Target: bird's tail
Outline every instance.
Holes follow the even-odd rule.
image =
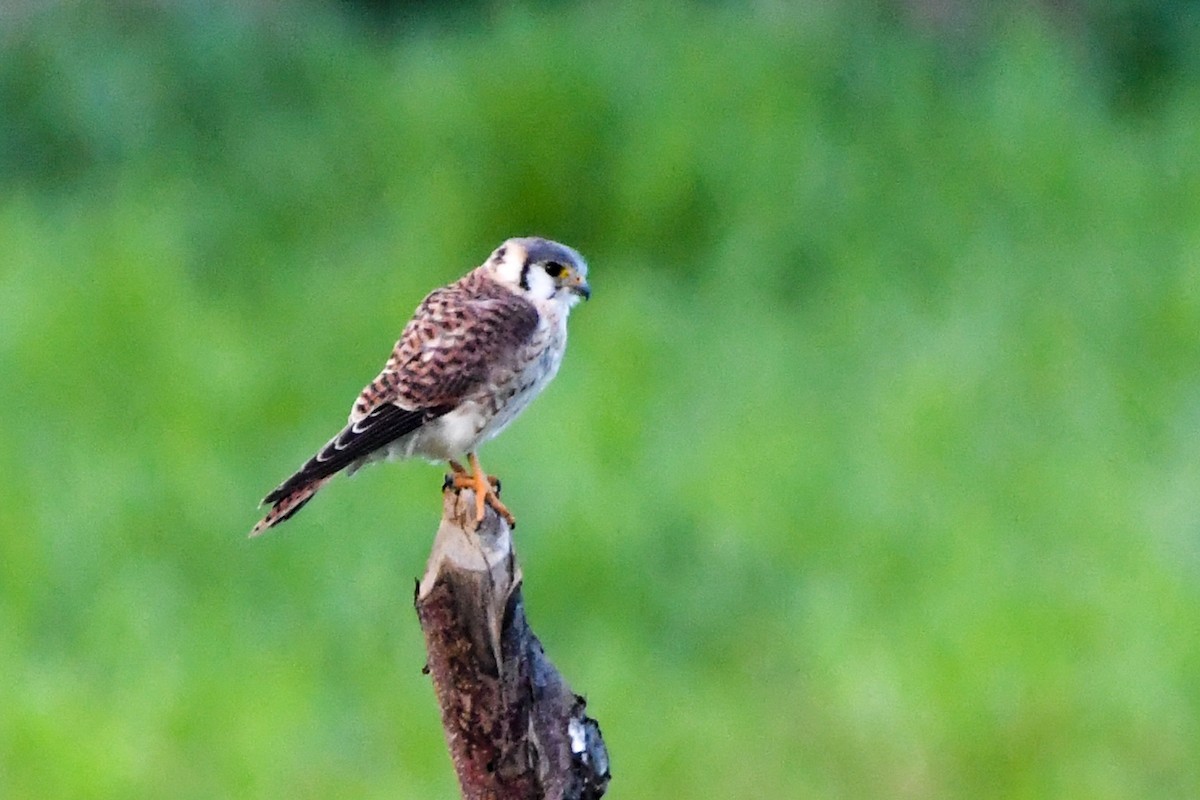
[[[334,475],[327,475],[295,486],[289,489],[285,483],[281,489],[288,489],[284,495],[278,490],[269,495],[266,501],[273,504],[270,510],[251,530],[249,536],[254,537],[287,520],[296,514]]]
[[[273,506],[266,516],[252,529],[250,536],[256,536],[293,516],[327,482],[337,473],[347,468],[351,474],[358,467],[376,457],[377,453],[399,437],[411,433],[425,423],[450,411],[452,406],[412,409],[404,409],[388,401],[361,417],[350,423],[297,471],[267,496],[262,503]]]

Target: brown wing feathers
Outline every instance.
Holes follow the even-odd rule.
[[[394,399],[409,407],[454,406],[487,379],[489,370],[504,352],[516,350],[533,334],[538,324],[538,311],[528,301],[506,290],[482,284],[476,276],[469,275],[459,283],[434,291],[421,304],[401,336],[384,370],[364,391],[355,405],[351,419],[360,418],[383,399]]]

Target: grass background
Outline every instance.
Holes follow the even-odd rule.
[[[551,655],[600,720],[613,758],[612,797],[1182,797],[1200,794],[1200,371],[1200,107],[1194,9],[1165,3],[1172,48],[1151,59],[1028,7],[942,22],[881,4],[553,4],[365,17],[338,7],[66,4],[9,8],[0,26],[0,793],[14,798],[455,797],[411,600],[439,513],[440,470],[420,464],[376,468],[335,484],[278,534],[247,542],[258,499],[331,434],[426,290],[455,278],[509,235],[536,231],[573,244],[591,259],[595,298],[573,316],[570,356],[547,394],[483,455],[517,514],[529,612]]]

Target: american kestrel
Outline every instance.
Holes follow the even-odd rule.
[[[586,262],[576,250],[556,242],[534,237],[509,239],[482,264],[454,283],[431,292],[415,310],[380,375],[365,387],[351,408],[348,425],[262,502],[273,506],[249,534],[255,536],[293,516],[339,471],[351,474],[366,463],[386,459],[419,457],[449,463],[455,487],[475,489],[477,520],[482,521],[486,502],[513,524],[513,517],[500,501],[489,478],[480,466],[476,450],[512,422],[557,373],[566,349],[568,312],[582,299],[590,298]],[[471,472],[454,459],[466,453]]]

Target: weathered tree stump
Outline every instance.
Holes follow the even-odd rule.
[[[467,800],[581,800],[602,797],[609,781],[608,755],[597,723],[585,714],[585,700],[570,689],[547,657],[526,619],[521,592],[522,574],[516,559],[509,525],[489,507],[483,522],[476,525],[472,490],[444,490],[444,511],[424,578],[418,583],[415,604],[427,647],[427,663],[441,710],[444,731],[463,794]]]

